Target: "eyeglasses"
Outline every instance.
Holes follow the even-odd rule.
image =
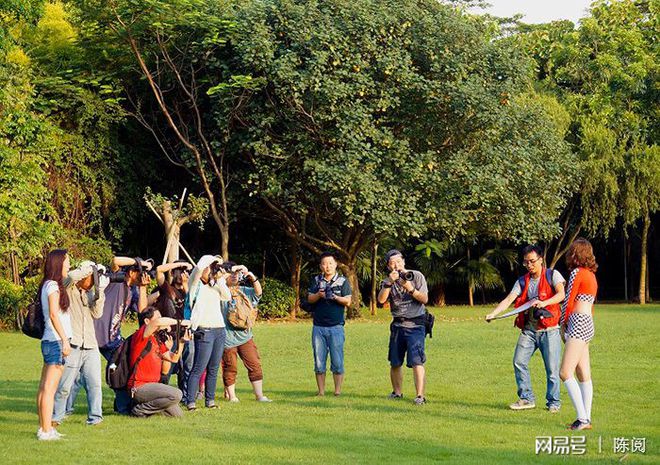
[[[539,261],[543,257],[538,257],[537,259],[531,260],[523,260],[522,264],[524,265],[522,266],[527,266],[531,264],[532,265]]]

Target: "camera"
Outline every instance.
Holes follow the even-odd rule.
[[[156,339],[160,342],[164,344],[170,335],[174,340],[179,340],[183,338],[189,330],[188,326],[181,325],[181,320],[177,320],[176,326],[165,328],[158,330],[155,334]]]
[[[397,271],[399,275],[399,279],[403,280],[404,281],[413,281],[414,279],[414,273],[411,271],[407,271],[403,270],[405,271]]]

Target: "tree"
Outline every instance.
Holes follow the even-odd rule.
[[[206,117],[209,97],[220,89],[237,85],[248,86],[249,77],[233,76],[225,82],[216,81],[218,70],[224,65],[218,58],[217,49],[226,42],[227,33],[233,26],[225,17],[223,3],[209,0],[149,0],[138,2],[127,0],[78,0],[77,5],[88,43],[95,43],[102,53],[99,58],[104,69],[113,70],[121,84],[132,114],[154,138],[166,158],[175,165],[190,171],[200,183],[209,201],[210,212],[220,234],[220,246],[223,257],[227,260],[229,247],[229,230],[232,218],[228,188],[231,181],[229,166],[223,141],[229,129]]]
[[[198,223],[201,227],[208,213],[208,201],[204,198],[200,198],[193,195],[189,195],[186,200],[185,191],[180,198],[176,197],[170,198],[164,196],[160,194],[154,194],[148,187],[145,197],[145,201],[148,205],[158,217],[165,228],[166,250],[164,259],[166,263],[172,263],[179,259],[180,239],[180,234],[182,226],[189,223]]]
[[[621,0],[617,1],[597,1],[592,4],[591,15],[583,19],[578,30],[556,23],[535,28],[523,37],[537,58],[539,74],[545,89],[556,94],[571,116],[571,132],[568,137],[580,161],[582,172],[579,195],[570,202],[563,219],[563,233],[557,245],[552,264],[564,253],[571,240],[582,229],[592,236],[599,235],[607,237],[619,218],[628,226],[641,222],[642,249],[640,276],[640,303],[645,301],[647,239],[651,215],[658,209],[660,186],[657,173],[659,164],[657,142],[658,92],[657,88],[659,63],[656,43],[658,28],[658,1]]]
[[[328,248],[338,254],[341,268],[357,290],[356,266],[360,253],[385,234],[400,238],[417,237],[429,230],[442,230],[450,237],[457,237],[469,229],[488,229],[493,236],[521,238],[553,235],[558,229],[555,220],[573,186],[570,175],[571,157],[554,124],[531,90],[531,63],[498,40],[497,26],[433,1],[359,1],[297,2],[286,0],[263,2],[236,2],[236,33],[227,47],[227,69],[220,82],[232,75],[252,74],[252,89],[225,89],[217,94],[215,111],[221,119],[231,118],[235,125],[229,144],[249,162],[248,189],[266,204],[288,235],[316,254]],[[359,305],[359,294],[354,292],[353,315]]]

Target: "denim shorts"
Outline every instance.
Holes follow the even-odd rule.
[[[344,374],[344,344],[345,340],[344,325],[339,325],[328,327],[318,326],[314,325],[312,333],[312,344],[314,359],[314,371],[318,374],[325,373],[328,354],[330,355],[331,365],[331,370],[333,374]]]
[[[55,341],[41,340],[41,349],[45,365],[65,365],[65,362],[62,350],[62,345],[61,341]]]
[[[390,324],[390,335],[388,359],[392,367],[398,367],[403,365],[404,359],[404,355],[407,361],[407,367],[411,368],[414,366],[422,365],[426,362],[425,347],[425,338],[426,334],[424,326],[416,326],[411,328]]]

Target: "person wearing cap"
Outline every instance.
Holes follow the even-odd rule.
[[[76,379],[80,376],[82,385],[86,388],[88,403],[87,425],[96,425],[103,420],[102,407],[101,359],[93,322],[102,316],[105,300],[104,290],[109,285],[109,278],[101,275],[98,280],[97,288],[94,290],[94,267],[104,270],[102,266],[90,261],[83,261],[76,269],[69,271],[68,276],[64,281],[70,304],[69,309],[72,331],[72,336],[70,341],[71,353],[66,359],[65,367],[56,392],[52,421],[55,426],[61,424],[65,417],[67,400]]]
[[[346,306],[350,305],[352,296],[352,289],[347,279],[337,273],[337,262],[335,256],[330,252],[325,252],[320,257],[320,274],[314,277],[309,288],[308,301],[311,306],[313,317],[312,344],[314,359],[314,368],[318,390],[317,395],[322,397],[325,393],[326,366],[328,353],[330,357],[334,384],[334,395],[339,397],[344,377],[344,346],[345,338],[344,327]]]
[[[194,359],[187,385],[187,391],[184,398],[188,410],[193,410],[197,407],[195,402],[199,385],[203,372],[207,372],[205,384],[205,407],[210,408],[217,408],[215,401],[215,396],[218,373],[224,350],[226,335],[225,323],[222,313],[222,302],[231,300],[231,293],[226,283],[227,274],[220,266],[223,262],[220,257],[209,255],[204,255],[192,270],[189,281],[189,299],[191,328],[194,334]]]
[[[426,333],[424,320],[426,312],[425,305],[428,301],[428,291],[426,279],[422,273],[418,271],[406,269],[403,254],[394,248],[385,254],[385,263],[390,274],[382,281],[381,286],[377,299],[381,305],[389,301],[393,321],[390,325],[390,335],[388,359],[391,366],[390,375],[393,391],[389,396],[390,400],[403,398],[402,390],[403,386],[403,364],[405,356],[407,366],[413,370],[416,395],[414,402],[418,406],[426,403],[425,392],[425,339]]]

